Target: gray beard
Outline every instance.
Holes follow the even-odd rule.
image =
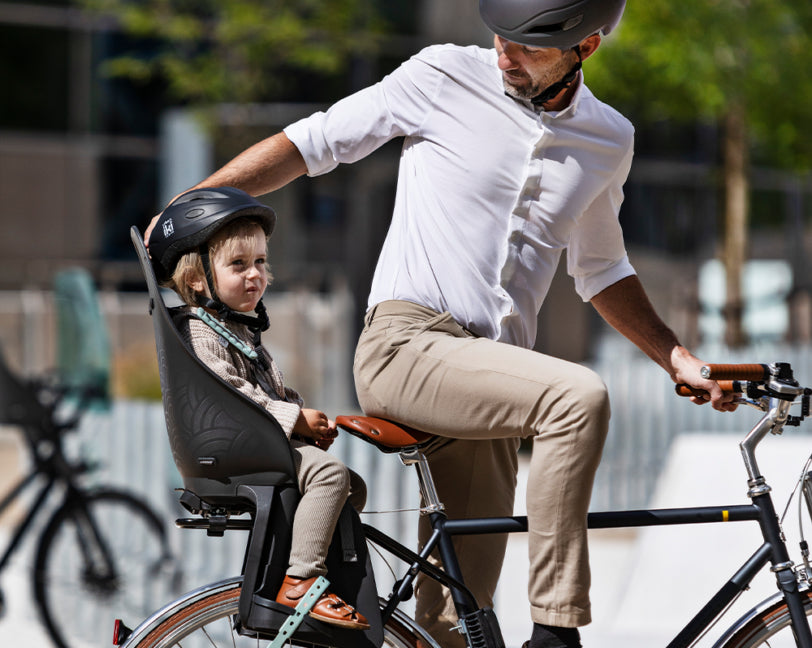
[[[528,101],[537,96],[542,91],[537,84],[526,86],[522,88],[518,88],[508,83],[507,81],[503,79],[504,90],[507,95],[515,99],[524,100]]]
[[[566,76],[572,67],[573,63],[568,61],[565,56],[551,71],[550,69],[543,79],[531,80],[529,84],[519,87],[510,84],[503,74],[502,80],[505,92],[507,95],[516,99],[529,101],[541,94],[545,89],[553,85]]]

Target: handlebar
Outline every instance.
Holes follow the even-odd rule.
[[[738,380],[719,380],[717,383],[724,393],[744,393],[746,390],[746,384]],[[677,384],[675,387],[676,394],[683,397],[703,397],[708,395],[708,391],[693,388],[685,384]]]
[[[758,494],[765,484],[755,460],[755,449],[767,433],[781,434],[785,426],[797,426],[810,415],[812,395],[812,388],[802,386],[795,380],[790,363],[776,362],[769,364],[712,364],[703,366],[700,371],[701,378],[715,380],[723,392],[738,394],[733,398],[733,403],[751,406],[761,411],[763,415],[741,443],[740,446],[750,480],[752,494]],[[677,384],[675,389],[678,396],[708,398],[708,392],[683,384]],[[790,408],[800,401],[800,412],[796,415],[790,414]]]
[[[734,399],[735,403],[750,405],[766,412],[772,407],[772,401],[782,401],[790,404],[800,397],[801,411],[799,416],[787,416],[780,424],[797,425],[810,414],[810,400],[812,389],[803,387],[794,379],[792,369],[789,363],[777,362],[770,364],[710,364],[702,367],[700,373],[703,378],[716,381],[722,392],[738,394]],[[675,388],[676,394],[683,397],[707,398],[708,394],[705,390],[697,389],[685,384],[677,384]]]
[[[701,372],[702,378],[719,381],[763,381],[768,379],[771,374],[769,365],[763,364],[710,364],[702,367]]]

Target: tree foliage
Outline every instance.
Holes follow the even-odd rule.
[[[353,56],[368,54],[375,50],[383,27],[371,0],[83,0],[86,9],[114,17],[125,32],[141,44],[137,51],[113,58],[104,64],[108,73],[138,81],[162,79],[174,99],[192,103],[205,103],[222,101],[241,102],[264,100],[277,93],[280,70],[293,70],[299,73],[336,73],[344,69]]]
[[[623,20],[616,32],[608,36],[587,68],[589,85],[606,101],[640,117],[654,120],[669,119],[681,120],[720,119],[734,109],[743,109],[753,143],[772,164],[802,170],[812,168],[812,139],[805,135],[812,99],[812,69],[807,62],[812,47],[812,1],[803,0],[633,0],[628,2]]]

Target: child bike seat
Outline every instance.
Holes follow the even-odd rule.
[[[203,363],[186,344],[176,328],[157,282],[142,236],[136,227],[131,227],[131,236],[148,287],[157,351],[163,404],[171,450],[185,488],[211,504],[227,506],[238,498],[237,491],[241,485],[262,486],[289,484],[296,485],[295,472],[290,445],[280,425],[269,412],[222,380]]]
[[[434,439],[435,435],[379,418],[362,416],[337,416],[335,420],[337,425],[349,433],[374,445],[382,451],[387,453],[398,452],[406,448],[425,446]]]
[[[42,429],[53,435],[57,434],[53,424],[52,414],[37,398],[35,386],[13,372],[7,364],[0,346],[0,424],[5,424],[25,427],[27,436],[34,442],[43,436]]]
[[[202,527],[215,536],[228,528],[247,528],[227,519],[229,513],[252,512],[251,530],[243,566],[243,584],[239,602],[238,621],[241,633],[273,636],[288,619],[293,610],[274,602],[289,560],[291,526],[299,496],[291,446],[280,425],[268,411],[218,377],[187,346],[176,327],[159,288],[141,233],[134,226],[130,231],[149,290],[165,416],[172,453],[186,490],[180,501],[190,511],[208,516]],[[308,645],[344,648],[375,648],[383,643],[383,631],[374,576],[358,514],[346,503],[326,561],[332,589],[362,612],[373,626],[364,632],[339,629],[308,618],[300,626],[295,635]]]

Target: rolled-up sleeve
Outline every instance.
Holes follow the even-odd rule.
[[[574,279],[576,291],[585,302],[590,300],[607,287],[628,276],[634,275],[635,271],[628,258],[625,247],[622,229],[618,219],[620,207],[623,200],[623,187],[631,166],[633,150],[630,146],[606,187],[586,210],[571,233],[567,253],[568,272]]]
[[[365,157],[393,138],[414,134],[432,107],[432,101],[443,78],[433,61],[432,48],[427,48],[380,81],[341,100],[325,112],[319,112],[291,124],[284,129],[285,134],[298,149],[306,163],[309,176],[321,175],[333,170],[339,163],[353,163]]]

